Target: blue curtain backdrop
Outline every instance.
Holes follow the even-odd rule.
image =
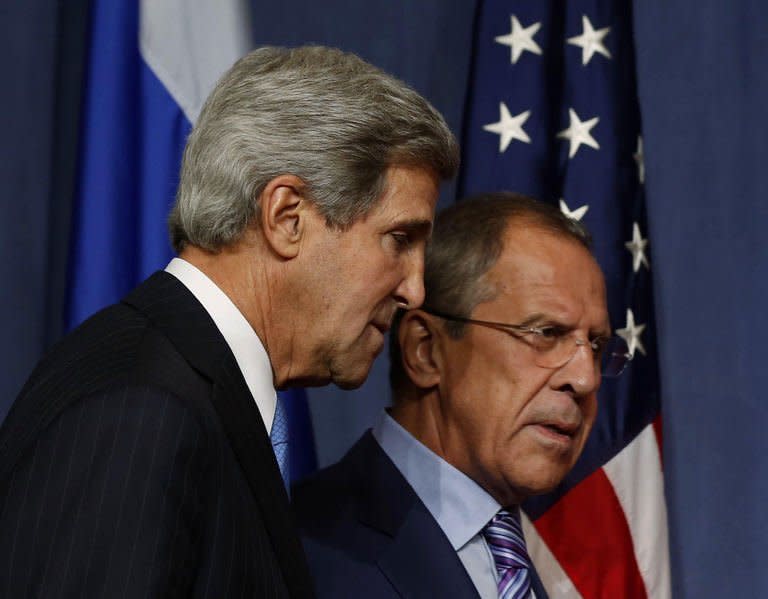
[[[768,103],[768,33],[768,7],[756,0],[682,2],[645,0],[634,5],[637,75],[644,132],[650,257],[654,268],[658,338],[663,395],[665,458],[674,596],[683,598],[768,597],[768,574],[763,557],[768,551],[768,520],[763,506],[768,496],[768,441],[763,430],[768,422],[768,404],[763,397],[768,371],[763,365],[768,324],[764,306],[768,297],[768,140],[764,108]],[[38,357],[62,330],[69,225],[82,79],[83,42],[89,2],[29,1],[0,9],[1,66],[6,78],[0,96],[0,185],[3,217],[0,221],[0,311],[3,335],[0,347],[0,418],[4,414]],[[430,98],[459,133],[465,98],[475,3],[438,0],[372,0],[365,2],[286,0],[279,3],[253,3],[253,29],[256,43],[298,44],[317,41],[351,50],[406,80]],[[336,459],[388,400],[385,360],[378,361],[368,382],[360,390],[345,393],[332,388],[311,391],[311,403],[321,464]],[[453,188],[447,187],[441,201],[453,201]]]
[[[635,3],[639,92],[645,132],[649,231],[655,274],[662,379],[667,489],[673,578],[678,597],[768,597],[768,569],[764,565],[768,545],[768,469],[767,448],[768,403],[763,396],[768,386],[766,338],[768,334],[768,119],[765,114],[768,103],[768,5],[757,0],[722,3],[709,0],[694,3],[653,1]]]

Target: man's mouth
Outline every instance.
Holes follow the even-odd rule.
[[[543,422],[535,423],[535,426],[547,437],[560,442],[571,442],[576,436],[580,428],[579,424],[563,421],[547,421]]]
[[[390,330],[392,323],[394,319],[394,311],[390,314],[382,317],[378,317],[370,323],[384,335]]]
[[[553,422],[546,422],[541,424],[553,430],[555,432],[569,436],[574,436],[579,428],[579,424],[575,422],[571,423],[563,421],[557,421]]]

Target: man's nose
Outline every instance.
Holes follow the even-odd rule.
[[[599,388],[601,380],[600,367],[590,343],[586,342],[582,343],[577,343],[576,350],[574,354],[569,361],[560,368],[557,374],[558,382],[558,386],[567,384],[571,386],[578,395],[585,395],[594,392]]]
[[[404,276],[399,285],[395,291],[395,300],[402,306],[410,309],[420,307],[425,298],[425,293],[423,277],[424,275],[424,252],[422,248],[421,250],[413,252],[413,255],[406,261]]]

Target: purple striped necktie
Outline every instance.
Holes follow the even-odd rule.
[[[499,599],[526,599],[530,596],[531,584],[530,572],[531,562],[527,552],[520,521],[519,510],[509,511],[502,509],[493,518],[482,531],[494,559],[499,578],[497,583]]]

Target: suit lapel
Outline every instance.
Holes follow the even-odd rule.
[[[282,570],[284,580],[293,596],[311,596],[311,585],[308,568],[301,547],[297,528],[274,454],[261,416],[231,351],[207,312],[186,287],[172,275],[159,271],[128,296],[124,301],[146,313],[155,325],[164,330],[173,344],[191,365],[214,383],[212,402],[225,432],[263,515],[263,519]]]
[[[535,593],[536,599],[549,599],[546,591],[544,588],[543,584],[534,568],[531,572],[531,579],[532,589]]]
[[[284,580],[294,596],[307,596],[311,588],[309,573],[301,546],[297,527],[274,453],[262,420],[234,358],[230,362],[223,362],[219,370],[214,391],[213,402],[245,475],[264,517],[264,522],[281,566]]]
[[[363,525],[373,528],[384,534],[390,540],[384,543],[378,561],[379,568],[401,596],[429,598],[438,597],[479,598],[478,594],[462,563],[438,524],[406,481],[368,431],[355,449],[358,471],[368,479],[370,484],[363,490],[360,520]]]
[[[419,505],[415,505],[406,514],[389,547],[383,552],[379,561],[379,567],[395,588],[399,590],[403,596],[428,598],[437,597],[478,598],[478,594],[465,569],[453,548],[430,514],[419,500]]]

